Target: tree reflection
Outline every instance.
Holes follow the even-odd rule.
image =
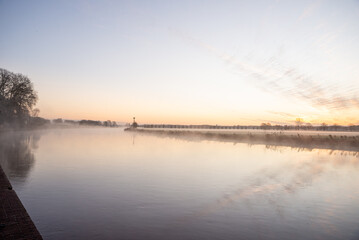
[[[265,133],[267,132],[236,132],[194,131],[159,130],[143,129],[138,129],[134,132],[141,134],[152,134],[160,137],[178,139],[189,141],[200,141],[205,140],[236,143],[245,143],[249,145],[266,145],[267,148],[289,147],[303,151],[318,149],[338,150],[343,151],[359,152],[359,134],[352,135],[344,133],[342,135],[322,134],[322,135],[314,132],[311,134],[300,133],[280,132]]]
[[[27,177],[35,162],[35,157],[33,151],[35,149],[37,149],[39,140],[41,136],[38,132],[18,132],[14,133],[6,133],[0,137],[0,162],[1,166],[6,174],[10,179],[10,180],[15,178],[22,181],[26,180]]]

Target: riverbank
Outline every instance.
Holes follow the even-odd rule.
[[[359,151],[359,132],[339,132],[291,131],[229,131],[193,130],[185,130],[163,129],[129,128],[124,130],[147,134],[155,134],[159,136],[196,140],[208,140],[229,142],[238,143],[243,143],[267,145],[278,146],[287,146],[295,148],[301,148],[312,149],[316,148],[321,149],[342,150],[347,151]]]
[[[25,239],[40,240],[42,238],[36,227],[21,202],[16,193],[13,189],[7,177],[0,166],[0,239],[12,239],[10,240]]]

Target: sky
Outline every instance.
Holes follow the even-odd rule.
[[[336,1],[323,0],[307,1],[170,1],[109,1],[72,0],[64,1],[46,0],[40,1],[0,0],[0,67],[16,73],[22,73],[30,78],[39,97],[37,106],[40,110],[40,116],[47,118],[109,120],[123,122],[131,122],[134,115],[138,123],[252,125],[267,122],[274,124],[294,124],[296,117],[313,124],[359,124],[359,1],[350,0]]]

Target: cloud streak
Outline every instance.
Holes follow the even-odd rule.
[[[308,17],[312,15],[314,11],[318,8],[321,2],[320,0],[316,1],[315,1],[310,4],[309,5],[302,13],[299,17],[298,20],[301,21]]]
[[[234,70],[248,76],[256,87],[276,95],[280,94],[285,97],[307,102],[312,106],[318,109],[326,109],[331,111],[350,110],[359,110],[359,94],[358,87],[354,86],[349,86],[343,90],[341,84],[323,84],[302,73],[294,67],[289,68],[282,66],[272,58],[265,66],[258,66],[239,60],[235,57],[219,50],[213,46],[176,29],[168,28],[171,33],[193,45],[206,50],[219,59]]]

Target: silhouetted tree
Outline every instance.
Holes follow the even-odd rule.
[[[37,93],[34,91],[33,86],[29,78],[21,74],[16,74],[11,72],[4,69],[0,69],[0,124],[8,123],[17,126],[23,126],[27,124],[31,114],[33,106],[37,103]]]
[[[54,119],[53,122],[54,123],[60,124],[63,123],[63,119],[61,118],[57,118],[59,119]]]
[[[64,120],[64,123],[71,124],[78,124],[78,122],[74,120]]]
[[[82,125],[97,126],[102,126],[102,122],[101,121],[87,120],[82,120],[78,122],[80,123],[78,124]]]
[[[28,125],[30,126],[28,127],[35,128],[40,127],[47,124],[50,124],[50,120],[39,117],[31,117]]]
[[[38,117],[38,116],[40,112],[41,111],[37,108],[36,108],[32,110],[31,116],[34,117]]]
[[[335,124],[331,126],[331,129],[335,131],[337,131],[339,129],[339,125],[335,123],[333,123]]]
[[[321,130],[324,130],[322,131],[327,130],[327,126],[328,126],[324,121],[321,125]]]
[[[103,122],[103,126],[108,127],[112,127],[112,121],[110,120],[105,121]]]
[[[262,129],[266,130],[271,128],[271,124],[269,123],[262,123],[261,125],[261,129]]]

